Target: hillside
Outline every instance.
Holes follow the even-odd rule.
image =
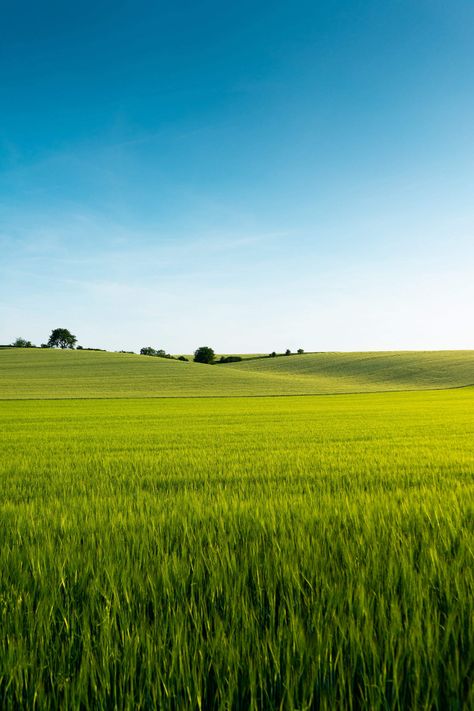
[[[38,349],[0,349],[0,399],[112,398],[172,397],[287,395],[294,394],[319,394],[405,390],[439,389],[466,386],[474,383],[474,351],[365,353],[325,353],[252,360],[227,365],[211,366],[136,355],[102,352],[42,350]]]
[[[247,373],[276,376],[286,379],[298,378],[325,392],[422,389],[458,387],[474,384],[474,351],[393,351],[391,352],[315,353],[248,360],[237,363],[227,364],[221,367]]]

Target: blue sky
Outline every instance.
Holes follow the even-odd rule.
[[[0,66],[0,344],[22,335],[40,344],[58,325],[70,328],[85,346],[137,350],[145,344],[178,353],[209,343],[219,352],[269,351],[274,349],[339,350],[418,348],[474,348],[474,4],[469,0],[405,0],[253,2],[85,0],[81,3],[10,1],[2,3]]]

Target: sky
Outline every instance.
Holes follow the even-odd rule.
[[[474,3],[470,0],[240,0],[236,3],[213,0],[90,0],[72,1],[0,0],[2,19],[0,27],[0,344],[21,336],[40,344],[55,327],[70,328],[83,346],[137,351],[147,345],[174,353],[189,353],[204,344],[221,353],[267,352],[301,348],[312,351],[474,348]]]

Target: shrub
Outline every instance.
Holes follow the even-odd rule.
[[[23,337],[19,337],[17,338],[16,338],[12,345],[13,347],[18,348],[32,348],[36,347],[32,344],[32,342],[22,338]]]
[[[194,353],[194,362],[209,364],[213,363],[215,356],[214,350],[207,346],[202,346],[197,349]]]

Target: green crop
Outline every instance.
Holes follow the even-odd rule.
[[[435,389],[470,386],[474,384],[474,351],[309,354],[258,359],[214,366],[143,356],[115,353],[78,351],[59,351],[47,349],[0,349],[0,399],[103,398],[238,396],[293,395]]]
[[[278,398],[21,401],[0,402],[0,708],[7,709],[468,709],[473,707],[474,638],[473,597],[474,389],[456,391]]]
[[[298,378],[301,383],[307,382],[307,388],[319,387],[321,392],[359,392],[381,390],[431,389],[474,385],[474,351],[397,351],[391,352],[335,353],[312,353],[271,358],[254,358],[224,366],[234,372],[286,378]]]

